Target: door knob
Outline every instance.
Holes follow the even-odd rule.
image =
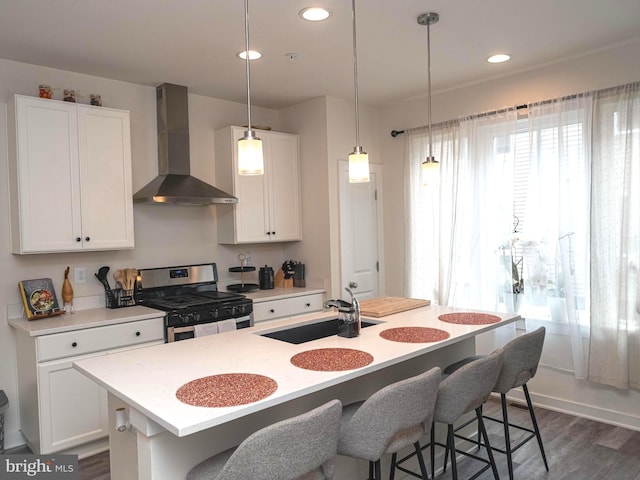
[[[349,281],[349,286],[351,289],[355,289],[359,286],[358,285],[356,282],[352,281],[350,283]]]

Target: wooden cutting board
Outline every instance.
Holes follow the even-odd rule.
[[[360,304],[361,314],[365,316],[380,317],[397,313],[430,305],[430,300],[396,297],[381,297],[383,298],[378,298],[361,301]]]

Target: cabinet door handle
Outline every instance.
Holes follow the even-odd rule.
[[[271,313],[275,313],[275,310],[274,309],[270,309],[269,312]]]
[[[85,241],[88,241],[86,242],[90,241],[90,237],[88,235],[86,238],[85,236]]]
[[[271,235],[271,232],[266,232],[267,235]]]
[[[81,242],[82,238],[81,240],[81,237],[76,237],[76,242]]]
[[[309,307],[312,305],[309,303],[304,304],[307,306],[305,307]]]
[[[138,338],[141,334],[141,333],[140,331],[136,331],[135,334]]]
[[[274,235],[277,233],[274,231],[272,231],[271,234]]]
[[[77,342],[74,341],[74,343],[73,341],[71,345],[73,348],[77,347]]]

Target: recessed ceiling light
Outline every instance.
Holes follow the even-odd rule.
[[[488,58],[487,57],[487,62],[492,63],[502,63],[507,61],[510,60],[511,56],[507,54],[495,54],[497,55],[493,55]]]
[[[330,15],[330,11],[322,7],[308,7],[301,10],[298,14],[304,19],[310,21],[321,21],[327,19]]]
[[[249,50],[249,60],[254,60],[258,59],[262,57],[262,55],[259,51]],[[242,51],[237,54],[238,57],[244,60],[246,59],[246,51]]]

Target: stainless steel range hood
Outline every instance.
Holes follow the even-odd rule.
[[[157,112],[159,176],[135,193],[133,199],[134,203],[143,204],[159,204],[204,205],[238,203],[237,198],[190,175],[189,128],[187,87],[164,83],[157,88]]]

